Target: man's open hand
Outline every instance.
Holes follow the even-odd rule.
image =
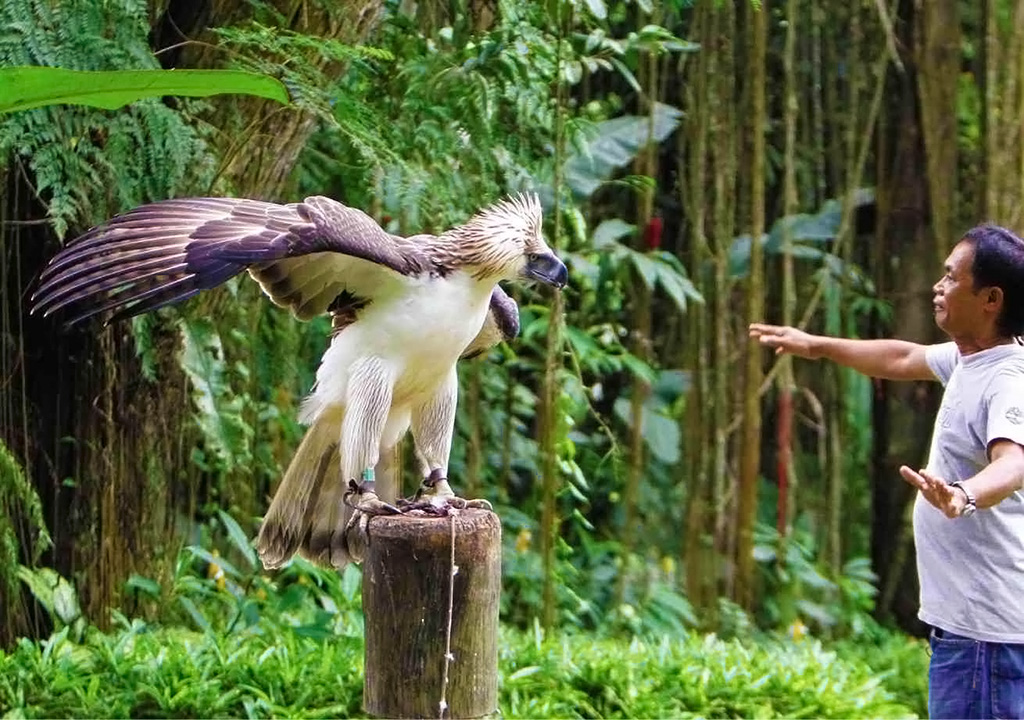
[[[924,470],[915,471],[905,465],[900,467],[900,473],[904,480],[919,489],[926,500],[945,514],[948,518],[957,518],[961,513],[967,501],[964,493],[949,485],[944,480],[933,475]]]
[[[787,352],[804,358],[815,359],[820,357],[814,347],[814,336],[793,327],[754,323],[749,326],[749,336],[758,339],[760,344],[775,349],[776,354]]]

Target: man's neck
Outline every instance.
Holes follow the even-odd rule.
[[[957,346],[961,356],[965,356],[977,353],[997,346],[1010,344],[1015,342],[1014,338],[1010,337],[996,336],[981,336],[979,337],[969,337],[951,338]]]

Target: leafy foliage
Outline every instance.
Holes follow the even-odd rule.
[[[633,161],[643,147],[652,142],[658,144],[667,139],[678,127],[682,113],[676,108],[658,102],[653,108],[650,116],[621,116],[598,122],[585,142],[566,162],[565,181],[575,194],[581,198],[588,198],[596,192],[604,181]]]
[[[241,414],[246,398],[233,393],[226,377],[228,370],[225,366],[223,348],[220,337],[211,322],[205,319],[191,318],[182,321],[180,326],[182,339],[180,365],[193,386],[193,398],[197,411],[197,421],[204,434],[208,446],[225,469],[244,468],[251,462],[250,441],[253,432]]]
[[[634,211],[639,196],[655,190],[686,236],[689,209],[676,208],[674,176],[633,176],[635,159],[651,142],[665,150],[689,122],[680,109],[647,94],[644,61],[661,57],[667,72],[677,57],[697,49],[668,27],[636,24],[651,11],[650,3],[594,0],[559,4],[501,1],[486,23],[461,13],[440,27],[407,14],[403,3],[386,2],[373,45],[357,47],[290,30],[270,4],[255,1],[256,21],[215,31],[241,67],[281,77],[302,107],[324,121],[297,167],[292,193],[327,193],[369,212],[390,230],[406,234],[444,229],[507,192],[533,188],[545,197],[551,242],[567,256],[572,272],[565,319],[552,316],[550,298],[531,288],[520,290],[522,338],[461,369],[464,381],[450,473],[459,491],[471,482],[493,500],[504,524],[503,713],[511,715],[904,715],[883,688],[878,670],[898,661],[900,700],[921,712],[921,646],[892,639],[871,620],[875,578],[855,549],[842,567],[826,568],[815,543],[800,533],[779,559],[780,540],[765,530],[758,548],[764,594],[752,615],[721,599],[711,626],[729,641],[694,634],[709,618],[686,597],[680,557],[684,510],[696,490],[681,479],[689,463],[711,450],[690,445],[685,420],[734,397],[711,398],[678,339],[684,313],[699,314],[695,325],[721,323],[724,349],[712,360],[732,369],[739,335],[711,306],[711,297],[733,303],[749,263],[751,237],[714,237],[730,263],[727,287],[708,289],[709,263],[691,266],[680,247],[645,245]],[[144,379],[150,383],[183,373],[191,389],[195,426],[182,430],[184,452],[145,459],[169,489],[175,537],[192,545],[158,579],[130,574],[117,630],[108,636],[83,626],[68,596],[69,581],[50,570],[22,570],[19,577],[61,630],[39,645],[26,640],[0,662],[0,702],[26,714],[203,715],[358,715],[359,640],[358,572],[336,577],[298,562],[270,578],[259,571],[247,538],[302,431],[293,415],[328,333],[324,319],[304,325],[263,301],[253,284],[239,281],[180,308],[133,320],[132,336]],[[203,104],[150,101],[115,114],[81,109],[18,113],[0,121],[0,157],[27,164],[58,234],[121,208],[210,184],[220,161],[203,133],[191,114]],[[15,0],[1,9],[0,63],[148,69],[156,66],[146,41],[147,7],[136,0],[100,4]],[[773,260],[781,253],[781,230],[791,230],[803,269],[827,281],[830,318],[852,297],[863,315],[881,316],[870,284],[851,259],[834,254],[841,207],[833,199],[814,212],[779,219],[759,241]],[[554,435],[558,475],[556,564],[546,569],[539,550],[539,427]],[[630,554],[622,549],[624,442],[638,424],[647,454],[638,502],[641,544]],[[655,353],[636,354],[632,318],[641,286],[656,306]],[[555,356],[556,398],[546,418],[538,396],[548,361],[548,330],[565,321],[565,348]],[[541,586],[555,575],[559,625],[581,634],[540,636],[533,627],[542,607]],[[837,657],[806,634],[870,639],[870,663],[851,644]],[[665,25],[688,30],[690,3],[665,6]],[[182,465],[202,479],[201,491],[173,493]],[[628,402],[636,380],[652,386],[638,415]],[[866,422],[860,422],[848,461],[866,456]],[[806,624],[783,626],[780,601],[792,602]],[[791,631],[794,642],[756,635],[754,625]],[[866,384],[846,410],[867,418]],[[739,210],[708,194],[709,211],[723,217]],[[159,333],[177,327],[172,350]]]
[[[151,623],[115,612],[117,627],[107,635],[89,627],[79,638],[66,626],[39,643],[25,639],[8,654],[0,652],[0,709],[26,717],[311,716],[361,717],[363,652],[358,570],[350,566],[341,577],[297,561],[271,581],[256,570],[252,549],[233,520],[222,514],[220,540],[239,564],[196,546],[180,555],[177,574],[166,596],[152,580],[134,579],[134,587],[184,609],[195,629]],[[851,644],[838,653],[815,641],[763,637],[729,640],[691,634],[652,641],[611,636],[603,638],[502,627],[499,660],[501,713],[508,717],[914,717],[924,682],[925,653],[920,644],[888,636],[867,650]]]

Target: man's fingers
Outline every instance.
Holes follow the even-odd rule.
[[[949,487],[944,480],[932,474],[925,469],[921,469],[919,473],[925,480],[932,491],[941,493],[945,495],[951,494]]]
[[[753,323],[748,326],[748,333],[750,336],[762,339],[773,337],[779,337],[783,328],[777,326],[757,323]]]
[[[907,466],[904,465],[899,468],[899,471],[904,480],[922,490],[927,490],[929,486],[927,480],[921,475]]]

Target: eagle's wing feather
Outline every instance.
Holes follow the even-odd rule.
[[[33,297],[34,310],[48,314],[67,307],[72,314],[69,324],[96,314],[109,315],[108,321],[137,314],[180,301],[219,284],[247,269],[275,303],[288,307],[303,320],[326,311],[335,297],[345,291],[369,298],[384,283],[435,269],[419,238],[402,238],[387,233],[365,213],[322,196],[312,196],[299,203],[286,205],[236,198],[191,198],[161,201],[138,207],[88,231],[63,249],[42,272],[38,289]]]
[[[481,354],[500,342],[511,340],[518,336],[520,328],[519,311],[516,301],[512,298],[499,286],[495,286],[491,296],[489,309],[482,327],[476,336],[462,353],[461,359],[471,358]]]

